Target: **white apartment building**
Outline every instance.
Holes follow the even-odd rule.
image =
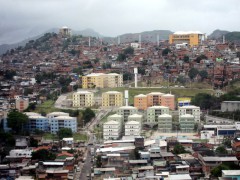
[[[158,118],[158,129],[163,132],[171,132],[172,130],[172,116],[168,114],[161,114],[163,115],[159,115]]]
[[[141,125],[143,121],[143,115],[137,114],[133,114],[128,116],[128,121],[136,121],[140,122]]]
[[[51,133],[55,134],[62,128],[70,128],[74,133],[77,132],[77,119],[76,117],[64,116],[57,116],[59,117],[55,117],[51,119],[50,125],[50,129]]]
[[[73,93],[73,107],[90,107],[94,105],[94,94],[93,92],[85,91],[80,91]]]
[[[193,132],[194,130],[194,126],[196,122],[194,119],[194,116],[190,114],[183,114],[185,115],[181,115],[179,118],[179,122],[181,131],[184,132]]]
[[[32,154],[33,150],[31,149],[14,149],[9,152],[9,156],[6,156],[6,158],[31,158],[32,156]]]
[[[103,124],[103,136],[104,140],[115,140],[119,138],[120,138],[122,131],[121,125],[120,122],[112,120],[110,121],[109,121]]]
[[[125,123],[125,136],[140,136],[141,132],[141,123],[138,121],[129,121]]]
[[[163,106],[153,106],[148,108],[147,109],[147,123],[158,123],[158,116],[164,114],[169,114],[169,107]]]
[[[136,107],[130,106],[121,106],[123,107],[118,108],[117,114],[124,116],[123,117],[124,122],[128,121],[128,120],[129,115],[137,114],[138,111]]]
[[[192,106],[185,106],[179,107],[179,119],[180,117],[181,116],[187,114],[189,114],[194,116],[194,121],[196,122],[200,122],[200,107],[195,106],[191,105]]]

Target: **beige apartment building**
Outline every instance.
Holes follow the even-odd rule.
[[[90,107],[94,105],[94,94],[93,92],[85,91],[80,91],[73,93],[73,107]]]
[[[115,91],[109,91],[102,94],[102,107],[119,107],[123,105],[123,94],[121,92]]]
[[[123,85],[123,76],[122,74],[112,73],[107,74],[101,73],[92,73],[82,77],[82,88],[86,89],[89,88],[98,88],[115,87],[122,87]]]

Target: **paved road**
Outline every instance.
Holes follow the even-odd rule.
[[[90,151],[90,147],[88,147],[87,150],[86,159],[84,164],[81,170],[81,174],[80,175],[79,180],[86,180],[91,179],[87,177],[88,174],[91,175],[91,169],[92,165],[91,160],[91,156],[89,152]]]

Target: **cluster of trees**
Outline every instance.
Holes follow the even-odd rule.
[[[188,75],[191,80],[192,80],[199,74],[201,78],[202,81],[208,77],[208,74],[206,70],[203,70],[199,71],[195,68],[191,68],[189,71]]]
[[[102,69],[110,69],[111,67],[111,63],[107,62],[102,64]]]
[[[53,72],[44,72],[36,74],[35,78],[37,83],[39,83],[39,85],[42,81],[47,80],[52,80],[52,81],[57,77],[55,73]]]
[[[18,110],[12,110],[8,113],[7,120],[8,127],[12,128],[13,132],[17,133],[15,134],[20,134],[24,132],[23,129],[24,131],[24,127],[28,122],[28,116],[22,113],[17,111]]]
[[[84,69],[85,68],[93,68],[93,66],[90,60],[86,61],[84,61],[82,65]]]
[[[180,144],[179,143],[175,145],[173,151],[174,154],[181,154],[186,153],[188,152],[184,149],[186,148],[184,147]]]
[[[134,48],[133,48],[129,46],[130,47],[128,47],[125,49],[124,49],[123,53],[120,53],[117,58],[117,61],[121,61],[121,62],[126,60],[127,57],[133,55],[134,53]]]
[[[16,77],[16,71],[14,70],[7,70],[9,69],[6,70],[3,72],[4,78],[8,80],[12,80],[15,75]]]
[[[85,124],[91,121],[91,119],[95,117],[96,116],[94,111],[89,108],[86,108],[82,113],[82,119],[83,119]]]
[[[211,109],[219,109],[220,105],[220,103],[217,97],[211,95],[206,93],[200,93],[198,94],[191,99],[191,104],[194,105],[199,106],[201,110],[202,109],[206,109],[204,110]]]
[[[169,52],[170,54],[171,50],[169,48],[165,48],[162,52],[162,56],[164,56],[168,55]]]

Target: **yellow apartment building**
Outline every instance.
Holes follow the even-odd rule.
[[[101,73],[92,73],[88,75],[82,77],[82,87],[83,89],[92,88],[99,88],[116,87],[122,87],[123,85],[123,76],[122,74],[112,73],[107,74]]]
[[[73,107],[90,107],[94,105],[94,94],[93,92],[85,91],[80,91],[73,93]]]
[[[102,93],[102,106],[105,107],[116,107],[120,106],[119,107],[123,105],[123,94],[121,92],[115,91],[110,91]]]
[[[173,34],[169,35],[169,43],[172,44],[179,44],[186,43],[191,46],[196,46],[200,45],[203,40],[204,40],[205,36],[204,34],[199,31],[178,31]]]

